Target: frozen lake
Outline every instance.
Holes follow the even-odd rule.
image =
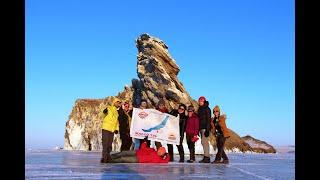
[[[127,163],[119,164],[99,164],[101,152],[81,152],[57,150],[34,150],[30,151],[26,151],[25,172],[26,179],[156,179],[244,179],[248,180],[253,179],[295,179],[295,153],[265,154],[228,153],[230,164],[226,165],[205,164],[195,163],[191,164],[187,163],[178,163],[179,157],[175,155],[175,161],[168,164],[140,164],[136,163],[132,164]],[[203,157],[197,154],[196,159],[198,162]],[[215,156],[211,155],[211,162]],[[186,160],[190,158],[186,155]]]

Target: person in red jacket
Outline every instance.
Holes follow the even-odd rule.
[[[190,152],[190,160],[186,161],[189,163],[193,163],[195,160],[195,143],[194,138],[195,140],[199,132],[199,119],[197,115],[194,111],[196,110],[194,108],[191,104],[188,108],[188,118],[186,122],[186,136],[188,148]]]
[[[141,145],[139,150],[128,151],[124,151],[117,153],[111,155],[112,161],[111,159],[110,163],[168,163],[170,159],[169,155],[166,151],[164,147],[159,147],[157,151],[153,148],[151,148],[147,147],[147,143],[143,142]]]

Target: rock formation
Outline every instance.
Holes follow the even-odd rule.
[[[136,108],[142,99],[148,100],[149,108],[154,108],[160,99],[165,100],[166,106],[169,110],[177,108],[178,104],[183,103],[187,105],[194,105],[197,110],[198,107],[197,102],[193,99],[190,96],[181,82],[179,81],[177,76],[180,70],[174,59],[170,55],[168,51],[168,47],[164,42],[159,39],[146,34],[141,34],[136,40],[136,46],[138,50],[137,61],[137,71],[138,79],[132,79],[132,86],[125,86],[124,91],[120,92],[116,97],[131,102]],[[64,149],[69,150],[83,150],[87,151],[94,150],[102,150],[101,139],[101,126],[103,119],[100,112],[108,105],[110,105],[114,97],[110,96],[104,99],[77,99],[68,120],[66,124]],[[247,143],[231,130],[231,136],[226,142],[226,149],[240,151],[244,152],[253,150],[248,143]],[[116,134],[113,145],[113,150],[118,151],[122,142]],[[210,142],[215,148],[215,138],[210,134]]]
[[[177,76],[180,70],[179,66],[177,65],[175,61],[170,55],[168,51],[168,46],[163,43],[164,42],[157,38],[151,37],[147,34],[143,34],[136,40],[136,44],[138,51],[137,60],[138,58],[137,66],[137,70],[138,76],[141,80],[134,80],[141,85],[142,93],[143,98],[147,99],[149,103],[153,106],[157,104],[160,99],[164,99],[166,103],[166,107],[170,110],[177,107],[179,103],[189,104],[188,105],[192,104],[197,108],[197,102],[192,99],[182,84],[178,79]],[[140,99],[139,97],[136,97],[136,101]],[[136,87],[134,82],[134,88]]]
[[[261,141],[252,137],[248,135],[241,138],[243,139],[243,140],[250,145],[254,152],[263,153],[276,153],[276,151],[274,147],[268,144],[264,141]]]

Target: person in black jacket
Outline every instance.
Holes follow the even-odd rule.
[[[130,150],[130,148],[132,144],[132,139],[130,136],[130,127],[132,114],[132,110],[129,109],[129,103],[127,102],[125,102],[121,108],[118,111],[119,117],[118,115],[119,124],[120,138],[122,142],[122,144],[120,150],[121,152]]]
[[[208,138],[211,127],[210,123],[211,121],[211,110],[209,107],[209,103],[204,96],[202,96],[198,99],[199,107],[198,112],[197,112],[199,119],[199,126],[201,139],[201,143],[203,147],[204,154],[204,158],[198,163],[210,163],[209,144],[209,142]]]
[[[180,140],[180,145],[177,145],[178,150],[180,158],[179,162],[184,162],[184,151],[182,143],[183,143],[185,129],[186,123],[187,118],[188,118],[185,113],[186,109],[186,105],[182,104],[180,104],[178,110],[174,109],[170,112],[171,115],[178,116],[179,114],[179,122]],[[173,146],[170,147],[168,143],[168,149],[171,148],[173,148]]]

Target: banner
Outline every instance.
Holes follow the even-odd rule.
[[[157,110],[153,109],[147,109],[133,108],[132,120],[130,130],[130,136],[134,138],[143,139],[148,136],[148,140],[163,142],[169,144],[174,144],[179,145],[180,141],[179,126],[179,116],[177,117],[171,115],[166,113],[163,113]]]

